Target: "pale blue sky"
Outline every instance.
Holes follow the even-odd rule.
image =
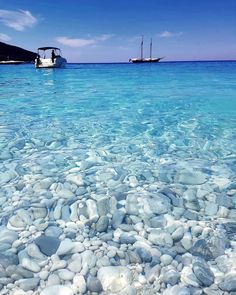
[[[188,0],[148,0],[144,1],[124,0],[117,1],[109,0],[60,0],[54,1],[42,0],[38,1],[26,0],[10,0],[0,2],[0,41],[16,45],[34,51],[41,46],[57,46],[61,48],[65,57],[71,62],[112,62],[127,61],[131,57],[139,56],[140,35],[144,35],[145,52],[147,56],[150,37],[153,37],[153,57],[166,56],[165,60],[187,60],[236,59],[236,0],[200,0],[196,1]]]

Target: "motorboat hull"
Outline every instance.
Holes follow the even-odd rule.
[[[65,67],[65,66],[67,62],[65,58],[60,57],[56,57],[52,62],[52,59],[50,58],[45,58],[47,59],[40,58],[35,60],[35,67],[38,68],[61,68]]]

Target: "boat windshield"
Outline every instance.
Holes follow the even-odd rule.
[[[41,47],[43,48],[38,48],[38,54],[40,57],[45,59],[46,58],[51,58],[52,56],[56,57],[60,57],[61,55],[61,50],[59,48],[51,47]]]

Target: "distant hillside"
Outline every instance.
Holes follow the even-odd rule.
[[[23,49],[19,47],[0,42],[0,61],[14,60],[17,61],[24,61],[28,62],[32,61],[36,58],[37,54],[33,52]]]

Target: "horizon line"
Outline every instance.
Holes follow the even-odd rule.
[[[170,63],[187,62],[236,62],[236,59],[217,59],[215,60],[182,60],[164,61],[154,64]],[[132,64],[132,63],[124,61],[117,62],[113,61],[115,62],[67,62],[67,64]]]

